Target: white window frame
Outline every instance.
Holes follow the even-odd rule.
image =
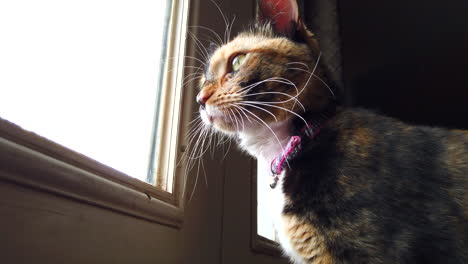
[[[0,118],[0,180],[17,183],[98,206],[110,209],[118,212],[174,227],[181,227],[183,220],[183,197],[185,182],[183,169],[177,163],[184,151],[185,139],[186,128],[191,116],[192,108],[191,104],[193,93],[182,93],[186,44],[186,37],[190,0],[173,0],[168,32],[167,55],[166,66],[166,74],[164,78],[164,87],[161,93],[161,100],[155,152],[159,154],[156,158],[157,162],[157,177],[172,179],[166,183],[173,186],[172,193],[167,192],[125,174],[31,132],[27,131],[8,121]]]

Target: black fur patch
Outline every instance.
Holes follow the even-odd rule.
[[[424,127],[411,127],[389,118],[378,116],[363,110],[346,110],[339,113],[303,151],[297,159],[291,162],[291,170],[287,171],[284,181],[283,190],[292,203],[283,209],[285,213],[297,215],[305,218],[320,231],[327,241],[328,249],[338,263],[468,263],[468,220],[465,210],[458,201],[468,197],[468,165],[460,169],[460,175],[454,175],[445,168],[444,151],[460,149],[468,159],[468,151],[466,144],[450,145],[443,145],[441,140],[453,132],[447,130]],[[456,198],[451,191],[454,187],[466,190]],[[366,137],[360,137],[361,131],[367,132]],[[372,138],[372,144],[366,145],[366,140]]]

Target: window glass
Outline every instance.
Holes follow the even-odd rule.
[[[279,192],[278,187],[275,189],[270,189],[271,177],[268,170],[261,169],[263,168],[268,168],[268,165],[263,164],[259,161],[257,166],[258,170],[257,177],[257,233],[261,236],[273,241],[277,241],[276,236],[276,232],[274,228],[273,219],[272,211],[275,205],[274,196],[273,192]]]
[[[0,1],[0,117],[105,164],[140,180],[147,180],[152,144],[156,129],[154,123],[158,107],[158,93],[162,83],[161,74],[164,65],[166,34],[171,1],[151,0],[82,0],[78,1],[62,0],[14,0],[16,1]]]

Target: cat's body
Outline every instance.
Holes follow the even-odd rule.
[[[275,1],[261,1],[261,19],[274,19],[273,25],[263,24],[220,47],[212,54],[206,67],[197,101],[201,104],[200,115],[206,124],[237,138],[241,147],[259,160],[260,175],[269,174],[276,158],[283,153],[294,153],[280,169],[278,185],[270,191],[272,213],[281,244],[286,254],[296,263],[468,263],[468,137],[465,132],[413,126],[360,109],[349,109],[335,106],[334,93],[326,83],[326,73],[320,65],[320,54],[312,35],[299,21],[293,0]],[[293,136],[302,135],[300,147],[287,151]],[[311,137],[303,134],[315,122],[318,126]]]
[[[282,189],[274,188],[270,193],[272,214],[281,243],[287,254],[300,263],[467,263],[468,235],[468,165],[466,158],[468,135],[463,132],[424,127],[415,127],[362,110],[350,109],[341,109],[321,130],[319,134],[291,163],[282,176]],[[259,170],[269,171],[269,163],[261,162],[265,166]]]

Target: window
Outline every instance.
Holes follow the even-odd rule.
[[[269,167],[265,164],[263,164],[259,161],[255,161],[257,169],[252,172],[252,195],[253,199],[252,208],[253,206],[252,215],[252,247],[255,251],[275,256],[280,256],[282,255],[276,231],[274,226],[273,219],[274,215],[271,214],[271,205],[275,202],[272,198],[272,192],[278,190],[277,188],[274,190],[269,187],[271,177],[268,170],[263,169]]]
[[[182,81],[188,6],[188,0],[153,0],[121,1],[99,0],[70,1],[46,0],[42,1],[21,0],[0,2],[0,71],[3,75],[0,79],[0,137],[27,147],[58,160],[74,166],[144,193],[148,198],[155,197],[178,206],[182,186],[177,176],[176,160],[179,154],[178,135],[182,133],[182,87]]]
[[[268,192],[274,192],[269,186],[270,182],[269,181],[271,177],[268,173],[269,172],[259,171],[257,178],[257,229],[258,235],[270,240],[278,242],[277,235],[274,226],[271,214],[268,208],[270,207],[269,203],[271,203]],[[265,168],[265,165],[263,167],[259,165],[260,168]]]

